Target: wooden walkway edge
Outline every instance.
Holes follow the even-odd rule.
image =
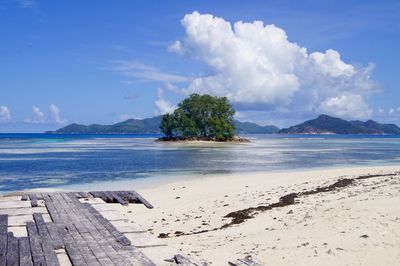
[[[98,191],[89,193],[81,192],[67,192],[33,193],[21,195],[21,201],[30,204],[32,208],[37,208],[42,200],[52,220],[46,222],[41,212],[32,212],[33,220],[26,223],[27,237],[15,237],[12,232],[8,232],[8,222],[9,218],[7,214],[0,214],[0,265],[59,265],[58,252],[64,252],[67,256],[70,265],[136,265],[151,266],[156,265],[136,247],[132,245],[130,240],[119,231],[90,204],[78,200],[84,198],[100,198],[107,202],[119,203],[125,205],[132,203],[140,203],[149,208],[154,207],[135,191]]]

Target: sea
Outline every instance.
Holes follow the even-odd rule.
[[[255,171],[282,171],[302,169],[343,167],[352,166],[400,165],[400,136],[380,135],[248,135],[242,136],[251,140],[249,143],[166,143],[154,141],[162,135],[155,134],[97,135],[83,134],[0,134],[0,194],[26,189],[41,188],[53,188],[88,185],[100,182],[115,182],[140,179],[143,183],[154,177],[165,180],[176,177],[191,178],[195,176],[226,174]]]

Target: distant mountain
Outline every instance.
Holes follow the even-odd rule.
[[[255,123],[249,122],[242,122],[235,120],[234,125],[235,123],[236,133],[239,134],[270,134],[275,133],[279,131],[279,128],[273,125],[261,126]]]
[[[115,134],[156,133],[160,133],[159,127],[162,117],[163,116],[155,116],[157,117],[142,119],[131,119],[118,123],[111,125],[104,125],[94,124],[87,126],[74,123],[66,126],[55,131],[45,132],[47,133],[70,134]],[[274,126],[261,126],[257,124],[249,122],[242,122],[235,120],[236,130],[238,134],[264,134],[275,133],[280,129]]]
[[[395,135],[400,134],[400,128],[394,124],[381,124],[372,120],[369,120],[365,122],[359,121],[349,121],[338,118],[333,117],[326,115],[320,115],[315,119],[306,121],[306,122],[287,128],[281,130],[277,133],[286,134],[393,134]]]
[[[93,124],[88,126],[84,125],[76,124],[71,124],[59,129],[55,131],[47,132],[45,133],[73,134],[128,134],[143,133],[141,134],[150,133],[160,133],[159,127],[161,120],[162,116],[155,116],[157,117],[142,119],[131,119],[111,125],[105,125]]]

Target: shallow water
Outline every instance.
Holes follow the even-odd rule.
[[[248,135],[252,143],[242,144],[180,144],[160,143],[153,140],[160,135],[77,135],[21,134],[0,134],[0,192],[42,187],[55,187],[65,185],[74,185],[93,182],[125,180],[155,176],[169,176],[187,174],[188,178],[192,174],[211,174],[254,171],[270,171],[349,166],[400,164],[400,136],[332,135]]]

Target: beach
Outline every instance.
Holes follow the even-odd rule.
[[[254,259],[267,265],[398,265],[400,258],[400,166],[383,166],[379,167],[338,168],[325,170],[317,169],[308,171],[266,172],[199,177],[195,179],[181,180],[144,189],[137,190],[156,207],[151,210],[132,205],[133,210],[130,215],[134,216],[135,221],[164,243],[198,259],[210,262],[214,265],[224,265],[228,262],[251,254]],[[227,214],[248,208],[255,208],[250,217],[237,224],[231,224],[232,218],[224,218]],[[292,193],[298,194],[293,204],[279,204],[279,198]],[[341,183],[336,181],[344,179],[353,181]],[[274,208],[256,208],[260,206],[269,206]]]
[[[252,142],[243,144],[191,142],[179,143],[158,143],[148,136],[133,136],[123,137],[112,135],[99,138],[85,135],[71,138],[44,135],[36,136],[16,136],[1,142],[0,165],[2,169],[0,187],[4,196],[17,191],[33,192],[78,191],[137,191],[155,207],[151,210],[140,204],[130,204],[126,206],[116,203],[106,203],[99,199],[89,202],[147,256],[160,265],[171,265],[164,261],[176,254],[183,254],[212,265],[225,265],[231,261],[251,255],[254,260],[266,265],[397,265],[400,260],[400,188],[399,139],[392,137],[370,136],[298,136],[290,138],[283,136],[253,136]],[[21,202],[18,197],[14,197],[14,205],[27,204],[24,216],[16,215],[11,208],[3,212],[11,214],[9,230],[19,237],[26,236],[26,230],[20,230],[27,221],[33,221],[30,204]],[[42,205],[43,216],[48,223],[51,217]]]

